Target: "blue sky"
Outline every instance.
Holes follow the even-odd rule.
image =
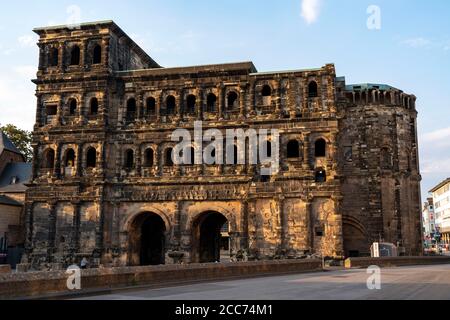
[[[38,54],[35,44],[37,39],[31,30],[35,27],[80,21],[114,20],[158,62],[165,67],[252,60],[260,71],[266,71],[318,67],[330,62],[335,63],[339,75],[346,76],[348,83],[370,82],[390,84],[418,97],[419,127],[424,196],[431,187],[450,175],[450,2],[446,0],[421,1],[415,0],[291,0],[269,1],[253,0],[239,1],[173,0],[159,1],[149,0],[119,1],[115,0],[67,1],[42,0],[38,1],[17,1],[3,2],[0,18],[0,124],[13,123],[25,129],[32,129],[35,112],[34,86],[29,80],[35,76]],[[370,5],[379,6],[381,15],[381,29],[371,30],[366,26],[369,15],[366,11]]]

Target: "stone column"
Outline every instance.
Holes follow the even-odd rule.
[[[224,108],[224,98],[223,100],[224,92],[224,87],[222,84],[218,86],[218,121],[223,120]]]
[[[307,241],[310,253],[310,254],[314,253],[314,219],[312,209],[313,198],[307,198],[306,200],[305,198],[306,204],[306,218],[307,224],[306,222],[307,228]]]
[[[32,252],[33,248],[32,244],[33,240],[33,231],[34,209],[34,203],[32,202],[27,202],[25,206],[25,242],[26,240],[25,247],[27,255],[28,255]]]
[[[200,121],[202,120],[203,116],[203,107],[204,103],[203,96],[203,88],[200,88],[198,91],[198,100],[199,100],[196,106],[196,112],[197,120]]]
[[[334,219],[333,223],[335,226],[335,230],[333,235],[335,238],[334,240],[335,246],[334,250],[333,248],[333,253],[336,258],[339,258],[344,256],[344,250],[343,227],[343,221],[341,209],[341,205],[343,198],[342,196],[333,196],[332,199],[334,203],[335,212],[334,215]]]
[[[83,172],[82,162],[83,158],[83,145],[78,143],[77,148],[76,163],[77,177],[81,177]]]
[[[81,213],[81,203],[78,201],[73,201],[72,204],[74,213],[73,216],[72,228],[71,245],[72,257],[74,263],[75,261],[75,256],[80,250],[80,235]]]
[[[36,127],[38,128],[43,126],[46,122],[43,118],[43,110],[42,99],[41,95],[36,95],[37,99],[36,108],[36,117],[35,115],[36,121]]]
[[[48,243],[47,258],[48,262],[52,263],[54,259],[53,255],[56,253],[56,237],[57,215],[57,203],[56,201],[52,201],[48,203],[49,207],[49,222],[48,239]]]
[[[162,101],[162,91],[156,99],[156,112],[157,122],[160,122],[161,120],[161,107],[163,102]]]
[[[242,229],[241,237],[240,250],[245,251],[248,255],[249,247],[249,209],[248,200],[243,200],[241,203],[241,231]]]
[[[99,215],[99,221],[96,230],[96,237],[95,241],[96,245],[95,244],[96,249],[94,254],[95,258],[99,259],[101,258],[103,253],[104,253],[104,237],[105,215],[103,203],[103,202],[104,201],[100,200],[97,205],[98,205]]]
[[[80,98],[79,112],[78,110],[79,114],[79,121],[82,125],[86,123],[87,119],[86,118],[87,111],[86,110],[86,98],[84,94],[82,94]]]
[[[135,162],[136,174],[138,177],[142,176],[142,153],[141,146],[139,145],[135,153]]]
[[[287,250],[288,246],[288,219],[287,215],[285,211],[285,198],[281,196],[274,200],[276,200],[278,213],[279,213],[280,233],[280,249],[284,251]]]
[[[58,143],[55,154],[54,169],[54,174],[53,174],[56,179],[59,179],[61,176],[61,153],[62,145],[59,143]]]
[[[38,178],[40,169],[39,147],[39,143],[33,143],[32,146],[33,150],[32,169],[32,181],[33,181]]]
[[[309,133],[308,133],[304,135],[303,152],[304,155],[303,160],[303,169],[307,170],[311,170],[311,145],[309,139]]]
[[[246,102],[245,104],[246,98],[246,90],[247,84],[242,84],[240,88],[240,97],[239,95],[240,103],[240,114],[239,116],[241,119],[245,119],[246,115]]]

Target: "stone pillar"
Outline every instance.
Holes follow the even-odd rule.
[[[51,263],[55,261],[53,261],[53,256],[56,252],[56,237],[57,215],[57,203],[56,201],[52,201],[48,203],[49,207],[49,222],[48,239],[47,260],[47,261]]]
[[[248,200],[243,200],[241,203],[241,227],[242,231],[241,236],[240,250],[245,251],[248,256],[249,246],[249,209]],[[239,261],[239,256],[238,259]]]
[[[304,135],[305,139],[304,137],[303,150],[303,155],[304,153],[303,162],[303,169],[307,170],[311,170],[311,144],[309,140],[309,133]]]
[[[239,95],[240,103],[240,114],[239,116],[241,119],[245,119],[246,115],[246,102],[245,104],[246,98],[246,90],[247,84],[242,84],[240,88],[240,97]]]
[[[32,169],[32,181],[33,181],[38,178],[39,174],[40,167],[39,148],[39,143],[33,143],[32,146],[33,150]]]
[[[143,97],[142,93],[141,93],[136,96],[136,117],[138,121],[142,120],[144,112],[143,113],[144,104]]]
[[[276,118],[280,118],[282,114],[281,105],[281,84],[282,83],[278,82],[276,87],[274,91],[275,91],[275,111],[274,115]]]
[[[136,174],[138,177],[142,176],[142,153],[141,146],[138,146],[138,147],[135,153],[135,162]]]
[[[32,252],[33,248],[32,244],[33,240],[33,231],[34,209],[34,203],[32,202],[27,202],[25,206],[25,244],[26,254],[28,255]]]
[[[81,203],[77,201],[73,201],[75,202],[72,202],[73,209],[74,215],[73,213],[72,232],[71,241],[72,241],[71,245],[72,257],[74,263],[76,262],[75,259],[75,255],[80,252],[80,235],[81,213]]]
[[[162,91],[156,99],[156,112],[157,122],[160,122],[161,120],[161,107],[163,102],[162,101]]]
[[[288,248],[288,219],[287,215],[285,211],[285,199],[282,195],[276,199],[275,200],[277,204],[277,209],[279,214],[280,232],[280,248],[284,253]]]
[[[81,124],[85,124],[87,121],[86,117],[87,113],[86,106],[86,98],[84,94],[82,94],[80,98],[79,112],[79,121]]]
[[[58,179],[61,177],[61,153],[62,145],[59,143],[58,142],[55,154],[54,169],[54,176],[57,180]]]
[[[97,205],[98,205],[99,215],[99,221],[96,230],[96,237],[95,241],[96,245],[96,249],[94,254],[95,258],[100,259],[102,256],[104,252],[104,234],[105,218],[105,214],[103,202],[104,201],[100,200]]]
[[[335,247],[333,250],[333,255],[337,258],[345,257],[344,256],[344,250],[343,227],[343,221],[341,209],[341,205],[343,198],[342,196],[333,196],[332,199],[334,203],[335,212],[333,224],[335,225],[335,231],[333,235],[335,238]]]
[[[224,93],[224,87],[222,84],[218,86],[218,121],[223,120],[224,110],[224,97],[223,99]]]
[[[39,71],[43,71],[45,68],[46,63],[44,62],[48,61],[48,56],[49,52],[46,52],[45,47],[43,44],[39,43],[38,45],[39,49],[39,56],[38,69]]]
[[[200,88],[198,91],[198,102],[196,105],[196,117],[198,121],[201,121],[203,117],[203,107],[204,103],[203,98],[203,88]]]
[[[77,177],[81,177],[83,172],[83,166],[82,168],[83,158],[83,146],[82,144],[78,144],[77,147],[76,164]]]
[[[307,224],[306,222],[307,228],[307,241],[310,253],[310,254],[314,253],[314,219],[313,215],[312,206],[313,199],[311,198],[307,198],[306,201],[306,218]]]
[[[47,122],[44,120],[43,111],[42,98],[40,95],[36,95],[37,99],[36,108],[36,117],[35,115],[36,121],[36,127],[38,128],[43,126]]]

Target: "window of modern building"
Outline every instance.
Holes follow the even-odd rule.
[[[327,178],[326,171],[323,169],[317,169],[316,172],[315,177],[315,181],[318,183],[322,183],[326,182]]]

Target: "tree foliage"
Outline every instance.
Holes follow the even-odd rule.
[[[0,130],[12,141],[19,151],[24,155],[27,162],[31,162],[33,154],[33,150],[31,145],[32,139],[32,133],[28,131],[19,128],[12,124],[8,124],[3,126],[0,125]]]

